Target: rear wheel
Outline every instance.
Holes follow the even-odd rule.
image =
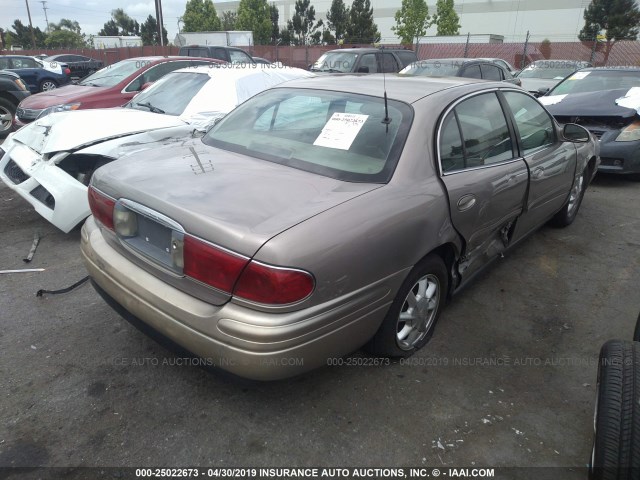
[[[566,227],[573,223],[576,217],[585,193],[587,187],[588,181],[587,173],[589,169],[585,169],[578,178],[575,179],[567,202],[563,208],[552,218],[550,223],[554,226],[559,227]]]
[[[16,111],[16,106],[5,98],[0,98],[0,138],[4,138],[11,132],[13,119]]]
[[[48,80],[43,80],[40,85],[40,91],[42,92],[51,90],[56,89],[58,85],[57,84],[54,80],[46,79]]]
[[[596,404],[594,418],[594,441],[589,476],[591,480],[632,480],[640,477],[640,343],[616,340],[611,340],[602,347],[599,361]]]
[[[408,357],[427,343],[432,335],[446,297],[448,286],[448,277],[446,267],[441,258],[435,255],[429,255],[414,267],[400,288],[381,326],[374,336],[364,348],[375,355],[394,357]]]

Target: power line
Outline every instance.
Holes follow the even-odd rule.
[[[47,28],[46,28],[48,33],[50,30],[47,13],[48,7],[46,7],[47,0],[39,0],[39,3],[42,3],[45,17]]]

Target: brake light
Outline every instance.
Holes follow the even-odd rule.
[[[88,193],[88,198],[91,211],[95,218],[98,221],[107,228],[113,231],[114,230],[113,217],[113,213],[115,206],[115,200],[100,192],[92,186],[89,186]]]
[[[69,68],[65,68],[64,72],[66,75],[70,75],[71,71]]]
[[[234,295],[252,301],[264,304],[281,305],[301,301],[312,293],[315,284],[313,276],[309,273],[301,270],[276,267],[257,262],[252,260],[242,274],[234,291]]]
[[[185,234],[183,248],[183,274],[230,294],[237,279],[249,259],[193,237]]]

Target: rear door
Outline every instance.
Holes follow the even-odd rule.
[[[460,265],[460,272],[464,281],[508,247],[516,221],[522,213],[528,182],[527,164],[518,155],[512,129],[507,121],[496,91],[490,91],[467,97],[453,106],[444,118],[440,128],[438,148],[442,179],[447,191],[453,225],[464,239],[465,245]]]

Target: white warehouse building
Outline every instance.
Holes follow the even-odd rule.
[[[564,41],[577,41],[577,35],[584,25],[583,12],[591,0],[455,0],[455,8],[460,18],[460,34],[493,34],[503,36],[505,42],[524,40],[528,30],[532,41],[540,41],[546,38],[553,42]],[[381,34],[383,43],[397,43],[398,39],[390,28],[395,25],[394,14],[401,6],[401,0],[370,0],[374,11],[375,21]],[[279,8],[279,24],[284,27],[295,12],[295,0],[268,0]],[[316,12],[316,20],[323,19],[326,23],[326,13],[330,8],[331,0],[311,0]],[[224,11],[236,11],[239,2],[235,1],[215,2],[216,9],[219,15]],[[436,0],[427,0],[430,15],[436,12]],[[427,32],[427,36],[436,35],[436,27],[431,27]],[[349,7],[351,0],[345,0],[345,4]]]

